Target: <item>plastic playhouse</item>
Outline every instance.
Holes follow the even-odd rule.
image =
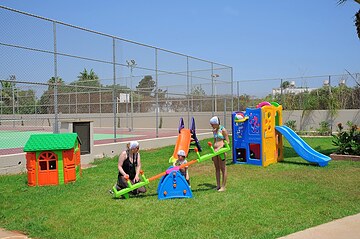
[[[233,138],[232,142],[233,158],[233,163],[240,164],[250,164],[262,166],[266,166],[283,160],[283,142],[282,135],[286,138],[294,149],[302,158],[311,163],[321,166],[326,166],[331,159],[331,158],[318,152],[313,149],[290,128],[282,125],[282,106],[275,102],[261,102],[255,109],[251,108],[247,108],[245,112],[233,112],[232,117],[232,132]]]
[[[215,152],[211,142],[207,142],[212,152],[201,156],[195,147],[195,151],[197,155],[197,159],[192,160],[187,163],[180,166],[173,167],[169,167],[166,171],[156,175],[148,179],[145,176],[143,171],[141,171],[141,177],[142,181],[135,184],[131,184],[130,180],[128,180],[128,187],[117,191],[115,186],[112,188],[114,197],[118,198],[122,196],[127,199],[129,196],[129,192],[146,185],[155,180],[161,178],[157,187],[158,199],[160,200],[176,198],[192,198],[192,191],[183,175],[179,171],[180,169],[191,165],[198,162],[202,162],[206,160],[210,159],[215,156],[223,154],[231,150],[229,144],[225,140],[225,145],[226,146]]]
[[[28,185],[31,186],[57,185],[72,182],[79,178],[81,174],[80,155],[80,141],[76,133],[63,133],[61,134],[37,134],[31,135],[24,148],[24,152],[26,152],[27,167],[28,175]]]
[[[199,141],[196,135],[196,131],[195,122],[194,118],[192,116],[190,129],[186,129],[184,126],[184,122],[183,118],[180,118],[180,121],[178,129],[179,133],[175,146],[173,154],[169,159],[169,163],[173,163],[177,158],[177,153],[179,150],[183,150],[188,154],[190,147],[190,146],[194,146],[191,149],[197,148],[201,153],[202,149],[199,143]]]

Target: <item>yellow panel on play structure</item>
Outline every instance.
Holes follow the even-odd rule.
[[[262,154],[263,155],[262,164],[263,166],[267,166],[278,161],[282,157],[279,157],[279,146],[282,150],[282,140],[279,145],[279,138],[275,130],[275,126],[282,123],[282,105],[275,105],[273,104],[271,105],[262,106],[261,111],[262,118],[261,122],[263,123],[262,132],[262,143],[263,141]]]

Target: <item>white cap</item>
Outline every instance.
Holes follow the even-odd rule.
[[[129,143],[129,147],[130,149],[134,149],[138,147],[139,147],[139,145],[138,141],[132,141]]]
[[[177,154],[179,156],[181,156],[186,157],[186,154],[184,150],[179,150]]]
[[[219,118],[216,116],[212,117],[210,120],[210,124],[219,124]]]

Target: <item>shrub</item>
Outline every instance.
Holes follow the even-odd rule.
[[[330,125],[327,121],[323,121],[319,123],[320,128],[318,128],[315,130],[319,133],[317,134],[324,136],[331,135],[331,132]]]
[[[343,126],[340,122],[337,126],[337,134],[333,136],[333,145],[338,147],[336,151],[337,154],[350,155],[356,155],[360,156],[360,128],[348,121],[347,124],[350,130],[346,131],[345,131]]]
[[[296,129],[296,120],[289,120],[287,121],[286,121],[285,125],[292,129],[294,132]]]

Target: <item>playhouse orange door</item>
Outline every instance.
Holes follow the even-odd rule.
[[[58,167],[57,156],[55,153],[47,151],[48,152],[43,152],[39,155],[38,160],[38,185],[57,185],[58,183]]]

